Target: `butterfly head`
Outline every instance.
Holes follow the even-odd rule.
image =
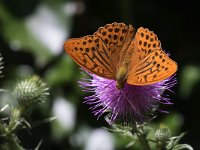
[[[119,68],[116,75],[116,86],[118,89],[122,89],[125,85],[125,84],[127,81],[127,68],[123,66]]]
[[[124,87],[126,82],[121,82],[123,83],[117,82],[116,85],[117,89],[119,89],[119,90],[123,88]]]

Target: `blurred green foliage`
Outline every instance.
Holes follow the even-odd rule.
[[[185,99],[189,97],[190,97],[191,94],[194,87],[195,86],[199,84],[200,82],[200,70],[199,66],[185,66],[183,70],[182,71],[181,81],[180,92],[180,96]]]

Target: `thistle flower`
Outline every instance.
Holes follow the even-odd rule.
[[[43,82],[42,79],[37,76],[31,76],[26,78],[25,78],[18,82],[15,86],[13,92],[16,97],[17,100],[20,106],[24,106],[31,107],[31,106],[45,102],[47,95],[49,95],[48,90],[46,83]]]
[[[152,112],[160,103],[165,104],[171,104],[170,99],[162,93],[166,90],[170,90],[176,83],[174,76],[168,78],[157,83],[149,85],[141,86],[132,85],[126,84],[124,88],[120,90],[116,88],[116,81],[103,78],[93,74],[89,74],[92,78],[88,78],[85,73],[85,77],[79,82],[80,87],[86,92],[92,92],[93,95],[85,97],[85,103],[89,104],[94,114],[99,117],[103,114],[109,111],[110,113],[109,121],[112,123],[116,120],[123,120],[124,123],[129,123],[135,121],[141,122],[146,118],[147,114]]]

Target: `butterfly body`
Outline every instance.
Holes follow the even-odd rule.
[[[131,59],[134,51],[133,48],[133,44],[129,46],[128,49],[127,51],[126,49],[126,52],[121,64],[123,64],[119,67],[118,68],[116,75],[116,86],[118,89],[122,89],[125,85],[126,81],[127,83],[128,73],[131,68],[131,67],[135,67],[134,66],[130,66],[131,64]]]
[[[122,89],[127,81],[127,79],[128,71],[126,67],[123,66],[119,68],[116,75],[116,86],[118,89]]]
[[[160,42],[155,34],[147,29],[140,27],[135,34],[135,29],[130,25],[128,26],[123,23],[115,23],[105,25],[104,27],[100,27],[93,35],[88,35],[80,38],[76,38],[70,39],[65,42],[64,47],[66,51],[73,60],[84,69],[90,73],[95,74],[104,78],[111,79],[116,81],[116,86],[118,89],[122,89],[126,83],[134,85],[139,85],[141,86],[155,83],[165,79],[169,77],[175,73],[177,69],[177,64],[173,60],[169,58],[167,54],[162,50]]]

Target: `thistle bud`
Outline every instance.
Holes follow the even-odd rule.
[[[161,129],[157,129],[155,133],[155,138],[156,140],[162,142],[160,143],[165,143],[170,137],[170,132],[168,128],[159,128]]]
[[[16,97],[16,98],[18,102],[19,106],[25,106],[27,108],[34,106],[41,103],[45,102],[47,95],[49,95],[48,88],[46,84],[46,83],[43,82],[41,78],[35,75],[33,76],[27,77],[20,80],[15,86],[13,92]]]

